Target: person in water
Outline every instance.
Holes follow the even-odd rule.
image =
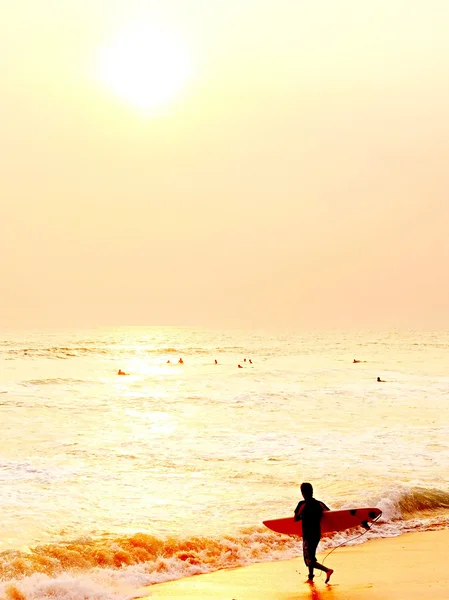
[[[377,382],[385,382],[385,380],[383,380],[379,377],[377,377]]]
[[[127,373],[126,373],[120,369],[118,371],[118,375],[127,375]]]
[[[326,574],[326,578],[325,583],[328,583],[333,572],[333,569],[328,568],[317,562],[316,556],[316,552],[321,536],[321,528],[320,524],[323,512],[330,510],[324,503],[317,500],[313,497],[313,486],[309,483],[305,482],[301,484],[301,492],[304,499],[300,501],[295,509],[294,521],[302,521],[303,543],[303,553],[304,561],[309,570],[307,582],[312,583],[314,576],[314,569],[323,570]]]
[[[182,358],[180,358],[178,362],[180,364],[184,364],[184,362]]]

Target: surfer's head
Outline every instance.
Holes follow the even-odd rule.
[[[313,488],[311,484],[307,482],[303,482],[300,487],[302,495],[303,495],[304,499],[308,499],[313,497]]]

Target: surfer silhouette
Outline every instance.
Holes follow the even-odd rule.
[[[379,377],[377,377],[377,382],[385,382],[385,380],[383,380]]]
[[[303,553],[304,561],[309,570],[307,583],[313,583],[314,573],[314,569],[323,570],[326,574],[326,578],[325,583],[328,583],[333,572],[333,569],[328,568],[317,562],[316,556],[316,552],[321,536],[321,528],[320,523],[323,512],[330,510],[324,503],[317,500],[313,497],[313,486],[309,483],[305,482],[301,484],[301,490],[304,500],[300,501],[295,509],[295,521],[302,521],[303,545]]]

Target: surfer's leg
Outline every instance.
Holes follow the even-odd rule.
[[[304,561],[309,570],[308,579],[309,581],[313,581],[314,573],[314,568],[317,564],[316,557],[316,551],[319,541],[320,540],[307,539],[303,539],[303,551]]]
[[[326,567],[317,561],[316,556],[316,552],[320,539],[303,539],[303,546],[304,560],[309,569],[309,581],[313,581],[314,573],[313,575],[314,568],[325,572],[327,576],[326,577],[325,583],[328,583],[333,571],[332,569]]]
[[[309,566],[309,553],[308,542],[307,540],[303,538],[303,556],[304,562],[306,566]],[[310,568],[309,571],[309,579],[311,579],[310,574]],[[313,577],[313,572],[312,574],[312,579]]]
[[[327,576],[325,582],[326,583],[328,583],[333,572],[333,569],[328,568],[321,564],[317,562],[315,562],[314,568],[326,572]]]

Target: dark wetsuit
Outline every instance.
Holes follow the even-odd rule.
[[[321,536],[321,529],[320,524],[323,511],[329,509],[325,504],[312,497],[299,502],[295,510],[295,521],[302,520],[303,542],[303,551],[304,561],[309,570],[309,579],[313,579],[313,569],[317,568],[326,572],[329,570],[325,567],[316,561],[316,552]]]

